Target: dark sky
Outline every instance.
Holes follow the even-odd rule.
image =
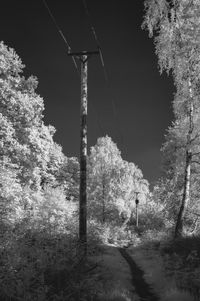
[[[89,147],[95,144],[98,137],[108,134],[116,142],[122,153],[122,158],[133,162],[141,168],[145,178],[152,182],[159,178],[160,158],[160,149],[164,139],[164,134],[172,119],[171,102],[173,98],[174,89],[172,80],[165,75],[160,76],[154,51],[153,40],[148,38],[147,32],[140,30],[143,17],[143,0],[87,0],[88,8],[102,49],[109,80],[109,86],[105,81],[100,59],[96,57],[91,58],[89,62],[89,105],[88,128],[88,143]],[[30,1],[26,0],[11,0],[1,2],[0,25],[0,38],[9,46],[14,48],[26,66],[25,72],[26,76],[33,74],[38,77],[39,81],[38,93],[44,98],[45,106],[45,123],[54,125],[57,130],[55,138],[57,142],[63,146],[64,153],[68,156],[78,156],[79,150],[79,115],[80,93],[80,81],[72,62],[71,58],[67,56],[67,48],[58,33],[41,0]],[[87,17],[84,11],[82,0],[46,0],[69,43],[73,51],[86,50],[96,50],[96,45],[90,30]]]

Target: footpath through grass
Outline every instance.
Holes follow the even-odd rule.
[[[151,285],[159,296],[161,301],[189,301],[200,300],[200,241],[199,237],[188,237],[177,240],[168,239],[151,241],[146,239],[136,246],[128,248],[129,254],[144,272],[144,277],[147,283]]]

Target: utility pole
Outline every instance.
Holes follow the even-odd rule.
[[[80,116],[80,177],[79,200],[79,238],[81,250],[81,256],[87,256],[87,114],[88,92],[88,65],[87,63],[89,58],[93,55],[99,54],[99,51],[83,51],[81,52],[70,52],[67,54],[80,60],[81,64],[81,93]]]

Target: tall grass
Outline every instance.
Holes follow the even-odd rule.
[[[200,236],[189,236],[187,237],[182,237],[175,240],[171,240],[167,243],[161,248],[161,253],[164,259],[166,272],[170,275],[171,274],[175,279],[177,287],[182,291],[186,291],[187,292],[196,299],[194,300],[200,300]]]

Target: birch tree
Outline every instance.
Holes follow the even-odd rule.
[[[184,141],[184,157],[183,188],[181,202],[177,218],[175,230],[175,236],[181,236],[183,232],[183,220],[190,200],[191,180],[191,165],[196,152],[193,152],[195,147],[194,144],[199,137],[198,132],[199,128],[195,124],[194,120],[199,113],[199,94],[200,72],[200,3],[196,0],[174,0],[170,1],[164,0],[146,0],[145,5],[146,12],[143,25],[149,32],[150,37],[154,37],[156,52],[161,73],[166,70],[168,75],[171,70],[176,88],[176,93],[173,104],[175,120],[173,130],[178,124],[180,128],[184,122],[185,126]]]
[[[107,222],[114,222],[119,224],[122,222],[125,226],[131,220],[135,207],[135,202],[137,194],[142,206],[145,206],[145,202],[148,197],[149,191],[149,182],[143,178],[142,172],[134,163],[123,160],[121,156],[121,153],[110,137],[106,136],[98,139],[96,145],[92,147],[88,161],[89,170],[88,179],[89,213],[104,223]]]
[[[93,216],[95,215],[104,223],[107,219],[107,217],[111,218],[110,213],[114,213],[114,203],[117,191],[117,183],[116,185],[117,178],[116,176],[119,170],[123,163],[120,152],[116,145],[109,136],[98,138],[97,142],[95,146],[91,148],[89,157],[88,162],[89,171],[88,178],[89,185],[88,189],[89,201],[89,210]]]

